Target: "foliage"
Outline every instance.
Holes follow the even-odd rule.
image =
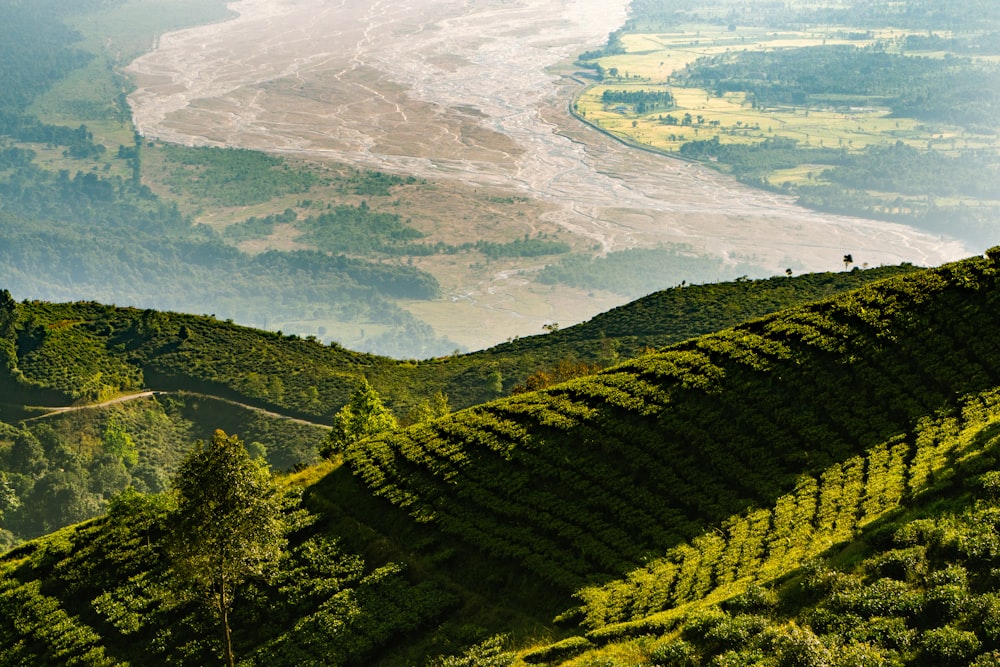
[[[2,664],[72,664],[89,665],[164,664],[191,667],[221,662],[213,617],[200,600],[176,595],[166,584],[171,563],[164,548],[177,508],[169,495],[149,496],[130,491],[113,498],[107,518],[70,528],[9,553],[0,563],[0,637],[4,649]],[[454,603],[454,598],[433,583],[411,581],[403,566],[392,563],[376,566],[344,548],[337,540],[314,533],[308,528],[313,519],[296,509],[282,518],[294,529],[284,556],[270,567],[269,576],[247,579],[232,607],[234,650],[241,656],[240,664],[277,666],[373,664],[383,648],[416,630],[432,626]]]
[[[116,100],[48,101],[43,106],[61,115],[75,103],[97,107],[87,118],[127,120],[124,83],[110,74],[122,65],[103,49],[143,40],[104,22],[120,9],[140,24],[134,30],[154,32],[157,19],[173,26],[184,7],[152,7],[143,17],[140,0],[125,3],[90,0],[69,5],[47,1],[9,4],[0,8],[7,37],[3,41],[4,104],[0,104],[0,156],[0,196],[5,202],[0,224],[0,283],[17,287],[18,296],[48,299],[87,298],[219,314],[266,327],[269,322],[335,321],[372,323],[379,333],[358,341],[359,347],[404,355],[449,353],[456,345],[438,338],[428,326],[394,304],[398,298],[433,298],[439,289],[434,277],[410,267],[311,253],[269,253],[252,257],[224,244],[218,236],[179,212],[177,205],[158,198],[143,182],[144,145],[140,137],[119,146],[114,158],[87,125],[62,126],[44,122],[30,113],[30,103],[95,58],[107,67],[94,66],[96,76],[115,80],[94,82],[97,90],[119,91]],[[290,167],[285,160],[241,149],[163,147],[173,186],[222,206],[247,205],[307,192],[319,179],[314,170]],[[371,174],[349,179],[351,187],[383,189],[398,180]],[[41,156],[63,146],[62,159],[53,166]],[[65,26],[71,22],[88,31],[87,40]],[[94,51],[85,53],[66,45],[78,42]],[[10,141],[23,142],[26,146],[9,146]]]
[[[481,643],[471,647],[460,656],[452,656],[440,658],[431,665],[434,667],[510,667],[513,663],[516,655],[512,652],[504,650],[508,637],[497,635]]]
[[[800,204],[815,209],[913,225],[933,233],[944,233],[978,245],[992,243],[997,212],[997,102],[990,92],[998,86],[1000,70],[990,57],[997,51],[999,20],[994,7],[980,0],[950,3],[941,0],[792,4],[722,0],[664,2],[639,0],[631,4],[632,17],[622,33],[638,33],[633,52],[595,65],[623,68],[634,62],[643,73],[634,81],[604,81],[585,95],[587,112],[604,109],[595,122],[633,142],[679,153],[737,177],[746,184],[796,195]],[[661,80],[651,67],[650,43],[660,43],[665,63],[687,62],[682,66],[668,66],[667,82],[682,103],[680,113],[659,115],[659,124],[693,126],[694,135],[662,131],[651,109],[623,103],[611,109],[605,100],[639,93],[641,86]],[[689,51],[684,33],[693,24],[715,24],[699,42],[705,47]],[[806,39],[797,45],[787,35],[798,34]],[[705,94],[717,98],[704,103],[693,101]]]
[[[302,169],[293,169],[281,158],[250,150],[229,148],[199,147],[184,147],[167,144],[163,148],[166,159],[175,166],[168,181],[171,187],[193,194],[201,201],[215,202],[223,206],[245,206],[265,202],[284,195],[306,193],[317,181],[313,172]]]
[[[986,0],[903,0],[899,2],[885,3],[878,0],[857,0],[845,3],[825,2],[796,5],[768,2],[750,4],[732,0],[632,0],[628,28],[655,31],[681,23],[703,22],[723,25],[764,26],[813,24],[842,26],[854,30],[861,26],[903,28],[928,31],[953,30],[994,30],[1000,23],[1000,17],[996,5]]]
[[[5,3],[0,9],[0,83],[4,91],[0,105],[0,111],[22,111],[40,94],[70,71],[82,65],[92,56],[70,46],[80,39],[80,35],[58,21],[53,20],[53,15],[59,12],[58,3],[53,0],[42,0],[22,7],[20,3]]]
[[[951,398],[992,388],[999,369],[995,352],[973,332],[994,327],[991,301],[997,273],[990,259],[977,258],[868,287],[841,298],[800,308],[659,351],[585,378],[470,409],[431,423],[347,447],[344,458],[372,492],[490,554],[513,560],[553,583],[571,589],[596,573],[613,574],[639,562],[651,550],[677,548],[670,575],[650,575],[664,604],[700,598],[718,585],[707,563],[725,553],[725,540],[708,534],[691,546],[677,546],[697,536],[696,525],[722,521],[748,506],[767,507],[778,500],[773,518],[748,515],[731,528],[756,540],[761,550],[774,541],[764,562],[747,553],[746,569],[734,562],[723,576],[732,582],[754,571],[761,577],[803,557],[811,538],[822,548],[851,537],[857,520],[870,521],[934,479],[949,452],[918,444],[935,430],[923,430],[912,453],[892,439],[911,430],[918,419],[954,405]],[[865,493],[864,469],[886,469],[872,498],[856,506]],[[815,523],[796,519],[809,506],[821,513]],[[912,456],[908,474],[899,466]]]
[[[875,48],[859,48],[848,45],[760,51],[743,51],[736,55],[702,57],[676,75],[685,85],[708,88],[720,96],[728,92],[744,92],[755,106],[804,105],[817,96],[855,96],[859,99],[877,98],[887,100],[894,114],[929,121],[945,121],[973,127],[994,127],[995,113],[989,100],[983,103],[978,93],[1000,76],[1000,68],[961,58],[940,59],[899,55]]]
[[[644,90],[635,91],[631,90],[627,91],[609,89],[602,92],[601,101],[606,105],[630,105],[637,114],[649,113],[659,109],[671,108],[674,103],[673,95],[667,90],[650,91]]]
[[[596,258],[577,255],[548,266],[539,274],[538,281],[544,284],[564,284],[585,289],[601,289],[636,297],[661,289],[670,284],[717,281],[723,273],[743,272],[761,275],[761,268],[750,265],[724,266],[721,261],[696,255],[683,245],[647,249],[630,249],[612,253]]]
[[[234,598],[239,588],[248,578],[263,575],[266,567],[281,556],[285,540],[280,503],[265,466],[251,458],[238,438],[217,430],[209,444],[198,442],[179,468],[173,483],[178,505],[169,518],[171,528],[166,544],[181,585],[191,586],[212,601],[223,625],[227,663],[234,666],[229,619]]]
[[[34,391],[40,404],[134,391],[141,388],[190,391],[220,396],[326,422],[344,405],[362,374],[378,387],[388,406],[402,415],[440,391],[461,409],[496,396],[486,379],[497,371],[508,389],[526,382],[529,375],[559,368],[561,363],[607,365],[654,347],[672,343],[789,306],[847,290],[878,279],[915,270],[911,265],[845,273],[831,273],[689,286],[659,292],[576,326],[563,328],[546,335],[518,339],[482,352],[415,364],[351,352],[335,345],[250,329],[212,318],[102,305],[94,302],[56,304],[40,302],[10,303],[10,321],[0,337],[8,349],[8,379],[1,383],[15,393],[11,403],[26,403],[26,392]],[[236,423],[230,429],[243,431],[243,424]]]
[[[990,339],[975,334],[996,327],[996,264],[989,256],[916,272],[666,348],[593,375],[416,424],[408,429],[347,446],[345,456],[363,484],[336,468],[306,494],[315,517],[292,511],[288,551],[265,575],[248,578],[232,605],[234,652],[249,664],[323,664],[414,664],[415,656],[448,655],[466,665],[474,654],[509,665],[508,652],[482,640],[510,628],[512,609],[529,590],[549,590],[564,609],[577,591],[579,633],[520,654],[576,664],[701,664],[812,664],[879,659],[914,665],[987,659],[997,642],[992,564],[1000,549],[994,523],[998,355]],[[34,622],[0,625],[0,642],[17,647],[16,660],[49,664],[47,627],[58,627],[68,657],[92,651],[111,662],[201,664],[219,660],[209,609],[163,588],[171,505],[131,493],[112,500],[110,516],[19,547],[0,560],[0,585]],[[193,319],[181,346],[209,337],[219,324]],[[782,294],[795,280],[785,278],[745,288],[744,294]],[[457,625],[489,608],[495,616],[479,630],[462,633]],[[148,315],[140,328],[171,330],[170,318]],[[23,438],[24,465],[37,464],[39,447]],[[689,288],[643,302],[699,297]],[[814,558],[846,552],[841,568]],[[980,499],[946,503],[973,488]],[[549,334],[570,340],[587,329]],[[836,288],[815,278],[809,289]],[[280,340],[308,350],[311,342]]]
[[[383,404],[377,392],[363,377],[358,387],[352,394],[348,402],[334,417],[331,432],[320,454],[328,458],[343,451],[350,445],[371,437],[395,430],[398,425],[394,416]]]
[[[210,438],[215,428],[238,434],[278,471],[313,462],[326,434],[321,426],[271,418],[250,406],[263,407],[325,425],[348,400],[360,377],[370,377],[391,409],[411,423],[447,415],[453,396],[460,409],[522,386],[538,388],[627,359],[651,347],[675,342],[792,304],[840,292],[877,279],[915,270],[905,266],[869,270],[688,286],[656,293],[576,326],[559,329],[545,335],[514,340],[489,351],[414,364],[349,352],[337,346],[249,329],[210,318],[114,307],[92,303],[58,304],[4,301],[0,351],[6,355],[0,388],[6,402],[0,417],[13,424],[28,414],[16,407],[24,403],[53,406],[152,388],[162,392],[154,399],[134,401],[115,408],[67,414],[29,423],[39,447],[4,456],[4,444],[33,442],[13,426],[0,435],[0,457],[18,501],[0,524],[11,540],[30,538],[101,513],[108,498],[130,485],[142,491],[164,491],[190,441]],[[134,442],[139,461],[130,468],[121,457],[108,457],[101,447],[111,416]]]
[[[301,240],[323,251],[358,255],[380,253],[394,254],[424,236],[421,232],[403,223],[398,214],[371,211],[366,202],[362,202],[360,206],[341,204],[317,216],[302,221],[296,225],[303,233]]]

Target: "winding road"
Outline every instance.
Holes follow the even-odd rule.
[[[84,411],[104,408],[110,406],[142,399],[154,398],[163,395],[174,395],[192,397],[222,402],[270,417],[308,426],[316,427],[326,430],[331,430],[330,424],[324,424],[293,417],[229,399],[211,395],[187,391],[173,391],[147,390],[131,394],[122,395],[106,401],[94,403],[70,406],[49,407],[41,406],[25,406],[25,409],[42,411],[41,414],[26,419],[22,421],[33,421],[52,417],[72,412]]]

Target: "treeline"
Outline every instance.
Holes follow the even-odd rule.
[[[850,26],[860,25],[886,27],[900,27],[923,30],[983,31],[1000,26],[1000,10],[995,3],[985,0],[905,0],[901,2],[888,4],[877,0],[861,0],[844,7],[828,7],[812,8],[801,15],[805,21],[832,22]]]
[[[720,260],[697,255],[681,245],[667,246],[649,249],[630,249],[611,253],[598,257],[575,255],[548,266],[538,274],[537,279],[541,284],[563,284],[584,289],[606,290],[634,298],[681,283],[710,282],[741,274],[758,276],[764,275],[764,269],[749,264],[727,265]]]
[[[1000,198],[1000,158],[985,152],[952,157],[935,150],[922,151],[897,141],[894,145],[867,147],[862,154],[847,154],[836,168],[823,171],[820,177],[845,187],[903,193],[911,196],[966,197],[988,200]]]
[[[928,230],[961,238],[975,244],[991,238],[999,208],[991,203],[998,195],[997,176],[1000,164],[995,155],[985,151],[960,151],[958,155],[948,155],[937,149],[921,150],[899,143],[883,146],[871,146],[860,152],[851,152],[842,148],[804,147],[792,139],[772,138],[758,143],[726,143],[716,138],[686,142],[679,151],[682,156],[724,166],[745,183],[759,187],[782,190],[795,194],[802,205],[819,210],[906,223]],[[809,181],[797,183],[772,183],[770,174],[776,170],[793,168],[801,164],[819,165]]]
[[[549,238],[545,233],[504,242],[495,242],[482,240],[455,245],[441,241],[434,243],[419,242],[427,236],[410,225],[397,214],[373,211],[363,200],[359,205],[342,204],[329,206],[326,212],[299,220],[297,215],[291,208],[282,213],[261,218],[254,217],[227,227],[222,235],[237,242],[266,237],[272,234],[278,224],[291,224],[302,234],[298,239],[324,252],[363,256],[413,257],[474,252],[480,252],[490,259],[509,257],[532,257],[567,253],[572,249],[567,243]]]
[[[744,92],[756,108],[789,105],[825,106],[823,97],[828,95],[851,96],[859,101],[874,98],[889,106],[896,115],[930,121],[955,123],[975,132],[992,132],[997,126],[998,102],[991,93],[1000,83],[1000,70],[997,66],[963,58],[931,58],[899,55],[876,48],[835,45],[765,51],[749,51],[701,58],[672,76],[686,87],[704,87],[720,96],[730,92]],[[837,101],[846,107],[849,102]]]
[[[736,0],[632,0],[627,28],[634,31],[654,31],[685,23],[705,22],[719,25],[784,27],[794,29],[803,26],[838,25],[853,29],[864,27],[887,27],[937,31],[947,30],[966,31],[985,31],[1000,25],[1000,10],[989,0],[904,0],[900,2],[886,3],[879,0],[859,0],[848,3],[823,3],[799,6],[776,0],[763,0],[750,4]]]
[[[674,104],[674,98],[670,91],[666,90],[653,91],[641,90],[609,89],[602,93],[602,103],[608,106],[613,105],[629,105],[639,114],[649,113],[661,109],[672,108]]]
[[[0,177],[0,194],[5,202],[0,229],[0,283],[16,287],[17,296],[60,301],[83,298],[168,309],[208,312],[262,326],[277,320],[326,319],[348,321],[364,320],[389,327],[388,345],[381,348],[403,356],[440,354],[454,350],[455,343],[440,340],[410,314],[390,302],[396,298],[434,298],[440,288],[433,277],[412,267],[331,256],[321,252],[267,253],[251,257],[227,245],[207,228],[194,226],[176,207],[157,200],[147,189],[128,180],[87,171],[50,173],[32,165],[15,167]],[[22,166],[26,155],[11,154]],[[368,340],[368,350],[378,344]]]
[[[374,170],[354,170],[347,176],[337,179],[347,191],[360,196],[390,196],[395,188],[404,185],[412,185],[418,183],[418,179],[413,176],[402,176]]]
[[[341,252],[351,254],[388,254],[395,255],[406,254],[406,249],[416,240],[425,236],[422,232],[404,223],[398,214],[372,211],[365,201],[358,206],[340,204],[317,216],[307,218],[296,225],[303,233],[301,240],[327,252]]]
[[[0,135],[6,135],[18,141],[43,144],[50,146],[67,146],[66,156],[78,159],[95,158],[104,154],[107,149],[102,145],[94,143],[92,134],[84,124],[74,128],[43,123],[33,116],[17,113],[0,111]]]
[[[741,180],[763,179],[767,174],[775,170],[792,168],[803,162],[806,150],[810,161],[826,165],[835,165],[843,163],[848,158],[845,150],[832,148],[804,149],[794,140],[782,137],[769,138],[757,143],[724,143],[717,136],[707,140],[695,140],[684,143],[678,150],[683,157],[700,160],[714,159],[730,167]]]
[[[284,159],[253,150],[230,148],[200,147],[184,147],[167,144],[162,147],[165,157],[174,167],[167,180],[168,184],[178,192],[182,192],[204,202],[214,202],[223,206],[247,206],[268,201],[280,195],[306,193],[317,181],[316,175],[310,170],[290,167]]]
[[[870,286],[849,295],[779,314],[645,356],[591,377],[460,412],[448,418],[348,448],[345,458],[372,492],[494,556],[513,559],[549,581],[571,589],[597,573],[618,573],[653,550],[670,548],[698,534],[698,527],[721,521],[747,507],[769,507],[805,474],[814,476],[901,433],[920,418],[953,405],[953,397],[992,388],[1000,375],[1000,358],[995,347],[976,333],[999,324],[992,303],[999,273],[992,260],[974,259]]]
[[[562,254],[571,252],[571,246],[567,243],[560,241],[546,238],[543,232],[533,238],[526,235],[522,238],[503,243],[485,241],[481,240],[471,244],[462,244],[459,248],[463,250],[472,249],[483,253],[487,258],[496,259],[510,257],[535,257]]]
[[[994,55],[1000,52],[1000,32],[980,33],[969,35],[965,34],[945,36],[929,31],[929,34],[910,34],[905,36],[902,41],[902,47],[904,51],[942,51],[967,55]]]
[[[24,111],[35,98],[71,71],[86,64],[93,55],[70,46],[82,38],[79,34],[62,23],[57,17],[65,12],[64,4],[53,0],[42,0],[30,3],[8,1],[0,4],[0,91],[0,111],[8,113]],[[76,4],[75,10],[97,5],[96,0],[87,0]]]

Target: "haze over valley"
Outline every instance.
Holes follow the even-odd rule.
[[[161,36],[155,49],[126,68],[138,87],[129,97],[136,128],[148,139],[191,145],[243,147],[315,162],[351,165],[425,179],[432,184],[439,211],[430,206],[411,213],[415,227],[433,230],[436,218],[451,220],[443,234],[459,232],[474,238],[501,224],[526,232],[551,231],[603,253],[675,243],[687,253],[724,260],[715,278],[838,269],[846,253],[859,265],[908,262],[930,266],[970,254],[963,242],[892,223],[819,213],[795,206],[791,197],[746,187],[705,167],[630,148],[570,116],[567,105],[582,83],[572,61],[579,52],[602,45],[626,17],[626,2],[525,0],[521,2],[326,2],[322,0],[247,0],[230,4],[237,18]],[[545,323],[581,321],[611,306],[622,297],[593,290],[582,292],[537,285],[531,275],[546,261],[527,257],[518,263],[476,273],[445,268],[433,260],[416,261],[442,282],[443,296],[434,302],[416,301],[405,305],[442,335],[472,349],[486,346],[513,336],[538,333]],[[484,216],[474,203],[487,192],[492,201],[525,200],[523,218]],[[681,271],[664,273],[662,288],[692,278]]]

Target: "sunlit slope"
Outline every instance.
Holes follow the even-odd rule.
[[[929,500],[952,502],[993,450],[1000,382],[1000,347],[991,334],[999,321],[1000,248],[990,255],[892,279],[683,343],[547,390],[499,400],[389,436],[350,447],[344,458],[355,473],[331,465],[307,472],[306,504],[315,518],[299,522],[277,574],[266,581],[253,581],[233,613],[237,653],[244,664],[426,665],[497,633],[512,632],[515,649],[572,635],[562,643],[521,651],[521,658],[555,663],[587,650],[576,664],[708,664],[669,662],[654,652],[682,637],[700,656],[737,646],[745,619],[701,622],[700,608],[745,592],[749,584],[775,585],[813,556],[833,548],[863,549],[850,541],[877,528],[895,508]],[[114,503],[108,516],[20,546],[0,560],[0,664],[209,664],[218,660],[212,611],[195,600],[178,599],[166,585],[167,562],[161,540],[167,516],[163,498],[124,496]],[[867,575],[858,575],[855,597],[833,600],[859,617],[872,593]],[[751,626],[786,628],[788,620],[776,614]],[[577,604],[559,630],[541,624]],[[725,609],[757,609],[756,593]],[[746,651],[780,650],[775,644],[746,645]],[[729,634],[719,643],[710,629]]]
[[[375,493],[491,554],[517,560],[547,580],[571,589],[597,577],[618,574],[749,507],[770,507],[804,475],[815,476],[911,429],[921,419],[954,405],[958,398],[1000,385],[1000,347],[992,333],[1000,322],[997,288],[1000,273],[993,259],[975,258],[943,267],[881,282],[844,296],[787,311],[665,349],[601,373],[531,394],[501,400],[348,449],[344,457]]]
[[[778,498],[772,507],[751,509],[732,517],[615,581],[582,589],[575,594],[583,604],[572,617],[582,622],[575,635],[522,653],[524,661],[560,664],[581,654],[619,666],[610,656],[642,657],[653,664],[707,664],[727,653],[731,664],[786,664],[795,651],[848,664],[887,664],[850,661],[851,656],[879,657],[893,664],[969,664],[974,655],[1000,649],[1000,634],[996,632],[997,586],[994,567],[1000,539],[996,524],[1000,459],[1000,393],[995,389],[962,398],[961,405],[920,420],[914,428],[813,476],[803,475],[792,491]]]
[[[367,377],[399,416],[437,391],[445,392],[454,407],[468,407],[509,391],[528,376],[567,359],[603,364],[636,354],[647,346],[660,346],[736,324],[745,319],[854,288],[885,277],[916,270],[905,266],[692,286],[661,291],[578,325],[548,334],[519,339],[485,351],[420,362],[403,362],[348,350],[316,341],[248,328],[210,317],[117,307],[90,302],[61,304],[5,301],[0,309],[1,354],[0,385],[6,404],[56,405],[73,401],[89,401],[146,388],[204,392],[313,419],[327,419],[342,406],[362,375]]]

